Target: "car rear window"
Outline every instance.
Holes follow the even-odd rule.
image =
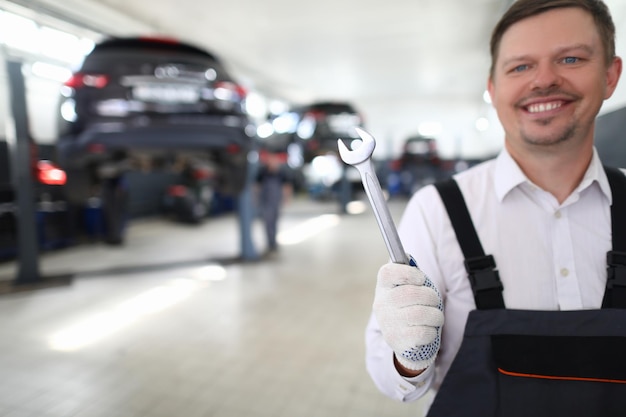
[[[229,81],[233,79],[214,55],[187,44],[140,38],[116,38],[99,43],[90,54],[86,56],[81,66],[81,72],[104,72],[114,74],[130,74],[151,72],[153,67],[147,67],[143,64],[162,65],[167,63],[184,65],[189,71],[200,72],[210,68],[215,70],[216,81]]]
[[[182,42],[172,40],[157,38],[146,38],[140,37],[138,38],[113,38],[103,41],[95,46],[92,54],[110,50],[129,50],[146,49],[167,51],[174,52],[184,52],[203,56],[211,59],[216,60],[215,56],[207,51],[192,45]]]
[[[349,105],[345,104],[324,103],[322,104],[317,104],[310,107],[311,110],[315,110],[324,112],[329,114],[348,113],[356,113],[355,109]]]

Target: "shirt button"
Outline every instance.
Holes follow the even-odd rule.
[[[557,210],[554,214],[554,216],[558,219],[560,219],[562,216],[562,214],[560,210]]]
[[[567,277],[569,274],[569,270],[566,268],[562,268],[560,271],[561,276],[563,277]]]

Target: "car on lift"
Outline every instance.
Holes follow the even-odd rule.
[[[352,140],[360,139],[354,127],[364,127],[364,118],[352,103],[344,101],[321,101],[304,105],[296,106],[289,110],[279,114],[270,116],[267,125],[271,126],[271,134],[261,140],[266,146],[284,150],[297,147],[303,164],[308,164],[317,156],[324,155],[329,152],[338,153],[337,144],[337,139],[342,139],[348,146]]]
[[[316,157],[330,152],[337,153],[337,140],[341,138],[348,147],[353,140],[360,139],[354,127],[364,127],[364,118],[352,103],[343,101],[326,101],[314,103],[293,109],[299,119],[295,133],[298,142],[302,145],[305,163],[311,162]]]
[[[405,139],[402,150],[401,155],[397,158],[391,161],[389,172],[387,178],[387,187],[391,189],[394,194],[409,196],[425,185],[431,184],[449,175],[439,154],[436,138],[419,135],[411,135]]]
[[[296,106],[282,113],[270,116],[266,124],[270,133],[265,137],[261,136],[260,141],[264,146],[287,153],[290,166],[294,169],[301,187],[306,188],[312,197],[333,195],[343,174],[341,173],[342,165],[338,155],[337,140],[341,139],[349,148],[353,140],[360,140],[356,127],[364,128],[364,118],[352,103],[347,101],[319,101],[303,105]],[[360,188],[360,176],[355,168],[347,167],[347,176],[352,188]]]
[[[58,148],[59,162],[67,174],[67,195],[71,204],[84,205],[95,197],[100,199],[105,223],[105,241],[114,244],[123,243],[129,190],[123,176],[131,169],[149,170],[164,169],[183,173],[198,169],[211,172],[211,184],[217,192],[227,195],[236,195],[244,188],[247,176],[249,151],[254,147],[256,129],[246,109],[246,91],[231,75],[221,60],[209,51],[188,43],[167,38],[147,37],[108,38],[97,44],[61,89]],[[190,212],[200,215],[207,211],[198,209],[197,203],[204,198],[201,194],[192,199],[195,187],[191,185],[185,196]]]

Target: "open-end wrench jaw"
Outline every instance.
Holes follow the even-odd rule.
[[[341,139],[338,139],[338,147],[341,159],[346,163],[352,165],[357,165],[364,162],[370,158],[375,148],[376,143],[372,135],[357,127],[355,129],[363,142],[356,148],[358,149],[351,150],[347,148]]]
[[[364,188],[372,206],[376,218],[391,258],[394,263],[398,263],[409,264],[409,259],[403,248],[392,218],[388,208],[371,159],[376,143],[373,136],[361,129],[357,128],[357,132],[363,141],[360,146],[353,150],[349,150],[339,138],[338,142],[338,146],[341,159],[346,163],[352,165],[357,168],[361,176]]]

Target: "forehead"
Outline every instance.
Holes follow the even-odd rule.
[[[576,45],[584,45],[596,50],[601,47],[600,37],[592,16],[586,11],[579,8],[572,7],[555,9],[522,20],[509,27],[504,33],[501,40],[499,54],[499,61],[521,56],[540,54],[546,54]]]

